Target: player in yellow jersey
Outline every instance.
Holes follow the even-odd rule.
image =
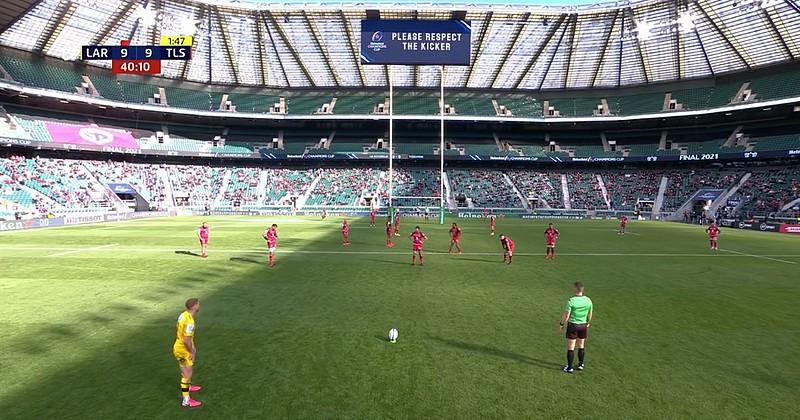
[[[173,346],[173,355],[178,361],[181,373],[181,379],[180,386],[182,398],[182,406],[187,407],[198,407],[203,404],[199,401],[195,400],[190,397],[190,392],[197,392],[201,390],[200,385],[191,385],[191,381],[196,354],[196,348],[193,340],[196,326],[194,318],[198,312],[200,307],[200,303],[198,298],[190,298],[185,303],[186,310],[180,314],[177,320],[176,333],[176,339]]]

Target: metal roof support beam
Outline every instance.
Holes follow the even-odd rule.
[[[265,27],[265,31],[269,38],[273,48],[276,52],[276,56],[281,69],[283,75],[288,87],[291,87],[287,73],[280,54],[277,53],[277,48],[275,43],[274,38],[267,22],[267,17],[263,14],[261,14],[261,19]]]
[[[4,25],[0,27],[0,34],[4,33],[4,32],[10,28],[18,21],[23,17],[27,15],[32,11],[40,4],[41,4],[43,0],[39,0],[35,1],[32,1],[22,12],[15,16],[11,19]]]
[[[643,49],[643,43],[639,37],[639,34],[637,30],[636,39],[636,51],[639,58],[639,63],[641,67],[644,78],[646,83],[650,83],[650,76],[648,71],[648,67],[645,58],[645,53]],[[633,11],[630,7],[625,9],[628,14],[631,21],[635,22]]]
[[[764,18],[767,22],[772,31],[774,36],[778,39],[784,51],[789,59],[794,60],[795,58],[791,50],[785,40],[780,31],[775,24],[768,11],[764,8],[761,9]]]
[[[207,6],[202,4],[198,4],[195,12],[193,16],[193,20],[196,21],[201,20],[203,17]],[[179,72],[180,78],[184,79],[188,76],[189,66],[190,61],[186,60],[180,62],[181,67]],[[210,44],[209,47],[210,50]]]
[[[682,32],[679,27],[678,29],[674,31],[675,41],[675,57],[674,57],[676,74],[678,79],[683,79],[681,57],[681,34]],[[679,16],[679,9],[680,5],[677,1],[674,8],[673,19],[678,22]]]
[[[150,38],[151,45],[160,45],[161,27],[162,26],[159,21],[149,29],[150,33]],[[164,7],[163,0],[153,0],[153,8],[157,14],[156,16],[163,15],[163,11]]]
[[[251,16],[254,23],[254,37],[257,49],[260,77],[261,84],[265,86],[268,84],[268,65],[266,61],[267,54],[264,45],[264,30],[262,30],[263,23],[256,11]]]
[[[490,11],[485,15],[484,23],[479,34],[477,46],[472,53],[472,59],[467,73],[467,77],[464,79],[464,83],[462,87],[467,87],[471,78],[473,74],[473,70],[476,66],[477,61],[479,52],[482,51],[484,40],[490,26],[493,13],[494,12]]]
[[[569,77],[572,61],[574,50],[574,42],[577,30],[578,24],[578,14],[573,14],[571,19],[572,29],[568,43],[568,49],[569,47],[568,56],[566,62],[566,66],[563,87],[566,90]]]
[[[268,10],[265,12],[270,21],[288,50],[299,66],[301,70],[309,82],[311,86],[316,86],[316,83],[296,50],[292,45],[284,31],[271,12]]]
[[[617,87],[621,86],[621,78],[623,59],[624,44],[623,39],[625,28],[625,21],[624,16],[621,20],[620,38],[619,49],[618,67],[617,76]]]
[[[562,31],[555,49],[554,50],[547,63],[547,65],[538,86],[538,90],[541,90],[544,83],[546,79],[555,57],[557,53],[560,48],[565,35],[568,28],[570,24],[567,24]]]
[[[219,26],[221,41],[225,50],[225,54],[236,84],[241,83],[237,62],[233,48],[231,44],[229,33],[227,26],[227,21],[223,18],[222,14],[217,6],[213,6],[214,13],[218,28]]]
[[[752,68],[752,67],[743,56],[740,52],[733,44],[730,39],[726,36],[723,31],[711,17],[702,5],[701,2],[697,2],[696,5],[708,21],[729,47],[741,61],[741,62],[745,64],[748,69]]]
[[[513,49],[517,42],[521,34],[528,24],[528,21],[532,13],[528,12],[524,14],[524,15],[511,41],[507,46],[503,52],[501,61],[495,68],[488,87],[492,88],[497,80],[501,71],[505,64],[510,53]]]
[[[360,54],[354,43],[354,38],[351,32],[351,27],[347,18],[342,10],[339,10],[339,13],[346,36],[355,61],[355,66],[358,70],[359,75],[362,86],[366,86],[365,79],[365,73],[363,67],[360,62]],[[387,83],[388,85],[388,78]]]
[[[319,31],[312,19],[309,18],[305,10],[303,9],[302,14],[316,43],[317,46],[323,56],[325,60],[325,64],[330,74],[334,80],[337,86],[341,86],[341,82],[339,76],[335,70],[332,64],[332,59],[321,41]]]
[[[103,26],[101,30],[97,32],[88,45],[103,45],[112,32],[119,24],[121,22],[128,18],[132,13],[136,4],[135,2],[121,2],[115,12]]]
[[[68,19],[77,7],[77,4],[67,0],[60,0],[59,3],[41,33],[33,49],[36,52],[42,52],[45,48],[50,46],[57,37]]]
[[[595,65],[591,86],[594,87],[596,83],[598,76],[610,42],[616,23],[620,13],[619,8],[614,14],[611,24],[602,44],[602,49],[599,57]]]
[[[712,76],[716,74],[715,73],[709,57],[707,53],[703,42],[698,30],[694,27],[694,32],[697,38],[702,52],[708,67],[710,71]]]
[[[538,48],[524,68],[513,85],[513,89],[517,89],[538,59],[545,49],[568,15],[562,14],[554,25],[552,25],[550,30]]]

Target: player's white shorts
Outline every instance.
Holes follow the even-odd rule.
[[[268,248],[268,249],[270,253],[274,253],[276,251],[276,247],[272,247]]]

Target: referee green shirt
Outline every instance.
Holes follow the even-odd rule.
[[[569,312],[569,317],[568,322],[574,324],[587,324],[588,314],[592,311],[593,305],[591,299],[586,296],[572,296],[567,302],[565,309],[566,312]]]

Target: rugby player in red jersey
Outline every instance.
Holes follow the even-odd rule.
[[[552,223],[549,223],[547,228],[544,232],[546,243],[546,259],[555,259],[555,250],[556,240],[558,239],[560,232],[554,227]]]
[[[274,267],[275,263],[274,257],[277,246],[278,237],[277,232],[277,224],[272,224],[271,227],[264,231],[263,238],[266,240],[269,253],[269,267]]]
[[[344,219],[341,226],[341,230],[343,238],[343,245],[350,245],[351,243],[349,240],[349,226],[348,222],[346,218],[344,218]]]
[[[462,254],[462,250],[460,242],[461,238],[461,232],[462,234],[461,228],[456,224],[458,223],[453,223],[451,228],[449,232],[451,237],[451,243],[448,252],[450,254],[454,245],[455,245],[459,255]]]
[[[420,266],[424,265],[423,246],[427,236],[421,231],[419,226],[416,226],[414,231],[409,235],[412,241],[412,267],[416,262],[416,257],[418,253],[420,261]]]
[[[392,233],[393,231],[392,224],[390,216],[386,223],[386,232],[387,240],[386,244],[387,248],[393,248],[394,245],[392,239]]]
[[[200,244],[200,256],[203,258],[207,258],[208,256],[209,229],[207,222],[203,222],[197,232]]]
[[[489,216],[490,228],[490,235],[493,236],[495,235],[496,223],[496,218],[494,214],[493,214]]]
[[[626,226],[628,222],[628,218],[626,215],[622,215],[620,219],[620,224],[619,228],[618,233],[623,235],[625,234]]]
[[[394,220],[394,235],[396,236],[400,236],[400,212],[396,210]]]
[[[500,235],[500,241],[502,246],[504,250],[503,261],[505,264],[506,260],[508,264],[511,264],[513,256],[515,245],[514,241],[508,236]]]
[[[376,216],[376,211],[373,207],[370,212],[370,226],[373,227],[375,226]]]
[[[711,248],[709,249],[715,250],[719,250],[718,245],[718,237],[720,230],[716,223],[712,223],[706,230],[708,234],[709,239]]]

